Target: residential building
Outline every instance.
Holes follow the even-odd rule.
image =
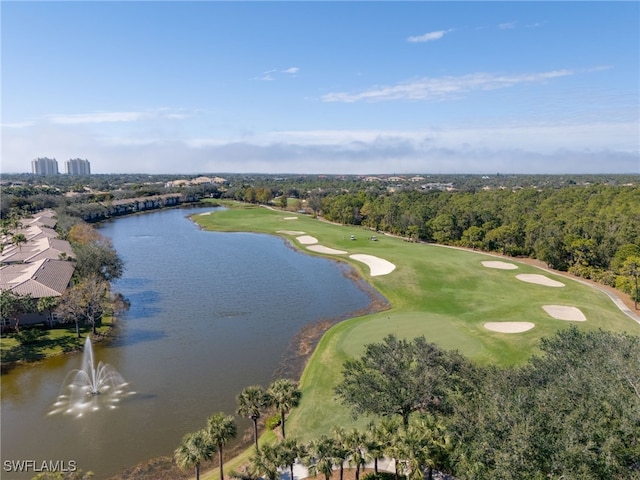
[[[75,158],[77,159],[71,159],[65,162],[66,173],[70,175],[87,176],[91,174],[90,169],[90,162],[85,159]]]
[[[45,157],[35,159],[31,161],[32,169],[32,173],[38,175],[56,175],[59,173],[57,160]]]
[[[70,261],[74,256],[69,242],[58,238],[54,229],[56,222],[53,210],[46,210],[35,215],[31,218],[22,220],[18,231],[28,239],[24,245],[12,245],[10,233],[1,237],[2,249],[0,253],[0,291],[9,291],[21,295],[29,295],[35,300],[45,297],[60,297],[66,290],[69,285],[75,269],[75,263]],[[45,322],[51,324],[54,320],[51,312],[41,312],[35,311],[26,313],[20,316],[20,325],[27,325]],[[0,318],[1,327],[14,326],[10,318]]]

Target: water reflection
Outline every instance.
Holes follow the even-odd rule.
[[[156,456],[170,455],[185,433],[200,428],[206,418],[215,411],[235,412],[235,394],[248,385],[270,383],[290,341],[306,325],[322,319],[342,318],[367,306],[370,298],[344,276],[344,268],[331,261],[293,251],[281,238],[245,233],[218,233],[202,231],[178,209],[117,219],[101,227],[101,233],[111,238],[126,267],[123,278],[114,284],[114,289],[131,300],[131,308],[120,322],[115,341],[94,345],[97,357],[113,366],[139,393],[125,400],[126,405],[111,411],[101,410],[80,420],[61,415],[46,416],[67,373],[78,365],[78,355],[64,356],[31,366],[19,367],[2,377],[2,459],[71,459],[78,462],[78,469],[95,471],[97,479],[106,478],[129,466]]]

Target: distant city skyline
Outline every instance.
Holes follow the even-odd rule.
[[[205,172],[342,174],[471,173],[640,173],[640,2],[608,2],[161,2],[29,2],[3,1],[2,5],[1,172],[8,173],[28,172],[33,158],[90,158],[92,173],[150,173],[188,174]]]

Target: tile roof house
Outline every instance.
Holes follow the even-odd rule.
[[[70,261],[75,256],[69,242],[57,238],[57,234],[54,229],[56,222],[53,211],[44,211],[31,218],[21,220],[22,228],[18,231],[26,236],[27,242],[21,246],[17,246],[10,243],[10,237],[3,238],[4,247],[0,256],[0,291],[9,291],[21,295],[29,295],[35,300],[46,297],[59,297],[64,293],[69,285],[75,269],[75,263]],[[21,326],[52,320],[46,316],[35,311],[21,316],[20,321]],[[9,325],[9,319],[1,319],[3,325]]]
[[[72,262],[47,258],[29,263],[7,265],[0,268],[0,290],[8,290],[21,295],[29,295],[35,299],[50,296],[61,296],[65,291],[72,277],[75,267]]]

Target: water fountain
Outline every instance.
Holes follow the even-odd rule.
[[[61,393],[58,397],[50,414],[62,413],[81,416],[86,412],[96,411],[103,407],[114,409],[119,401],[124,397],[135,393],[128,390],[128,384],[120,374],[111,365],[101,362],[95,365],[93,350],[91,340],[87,337],[84,346],[81,368],[71,371],[65,379]]]

